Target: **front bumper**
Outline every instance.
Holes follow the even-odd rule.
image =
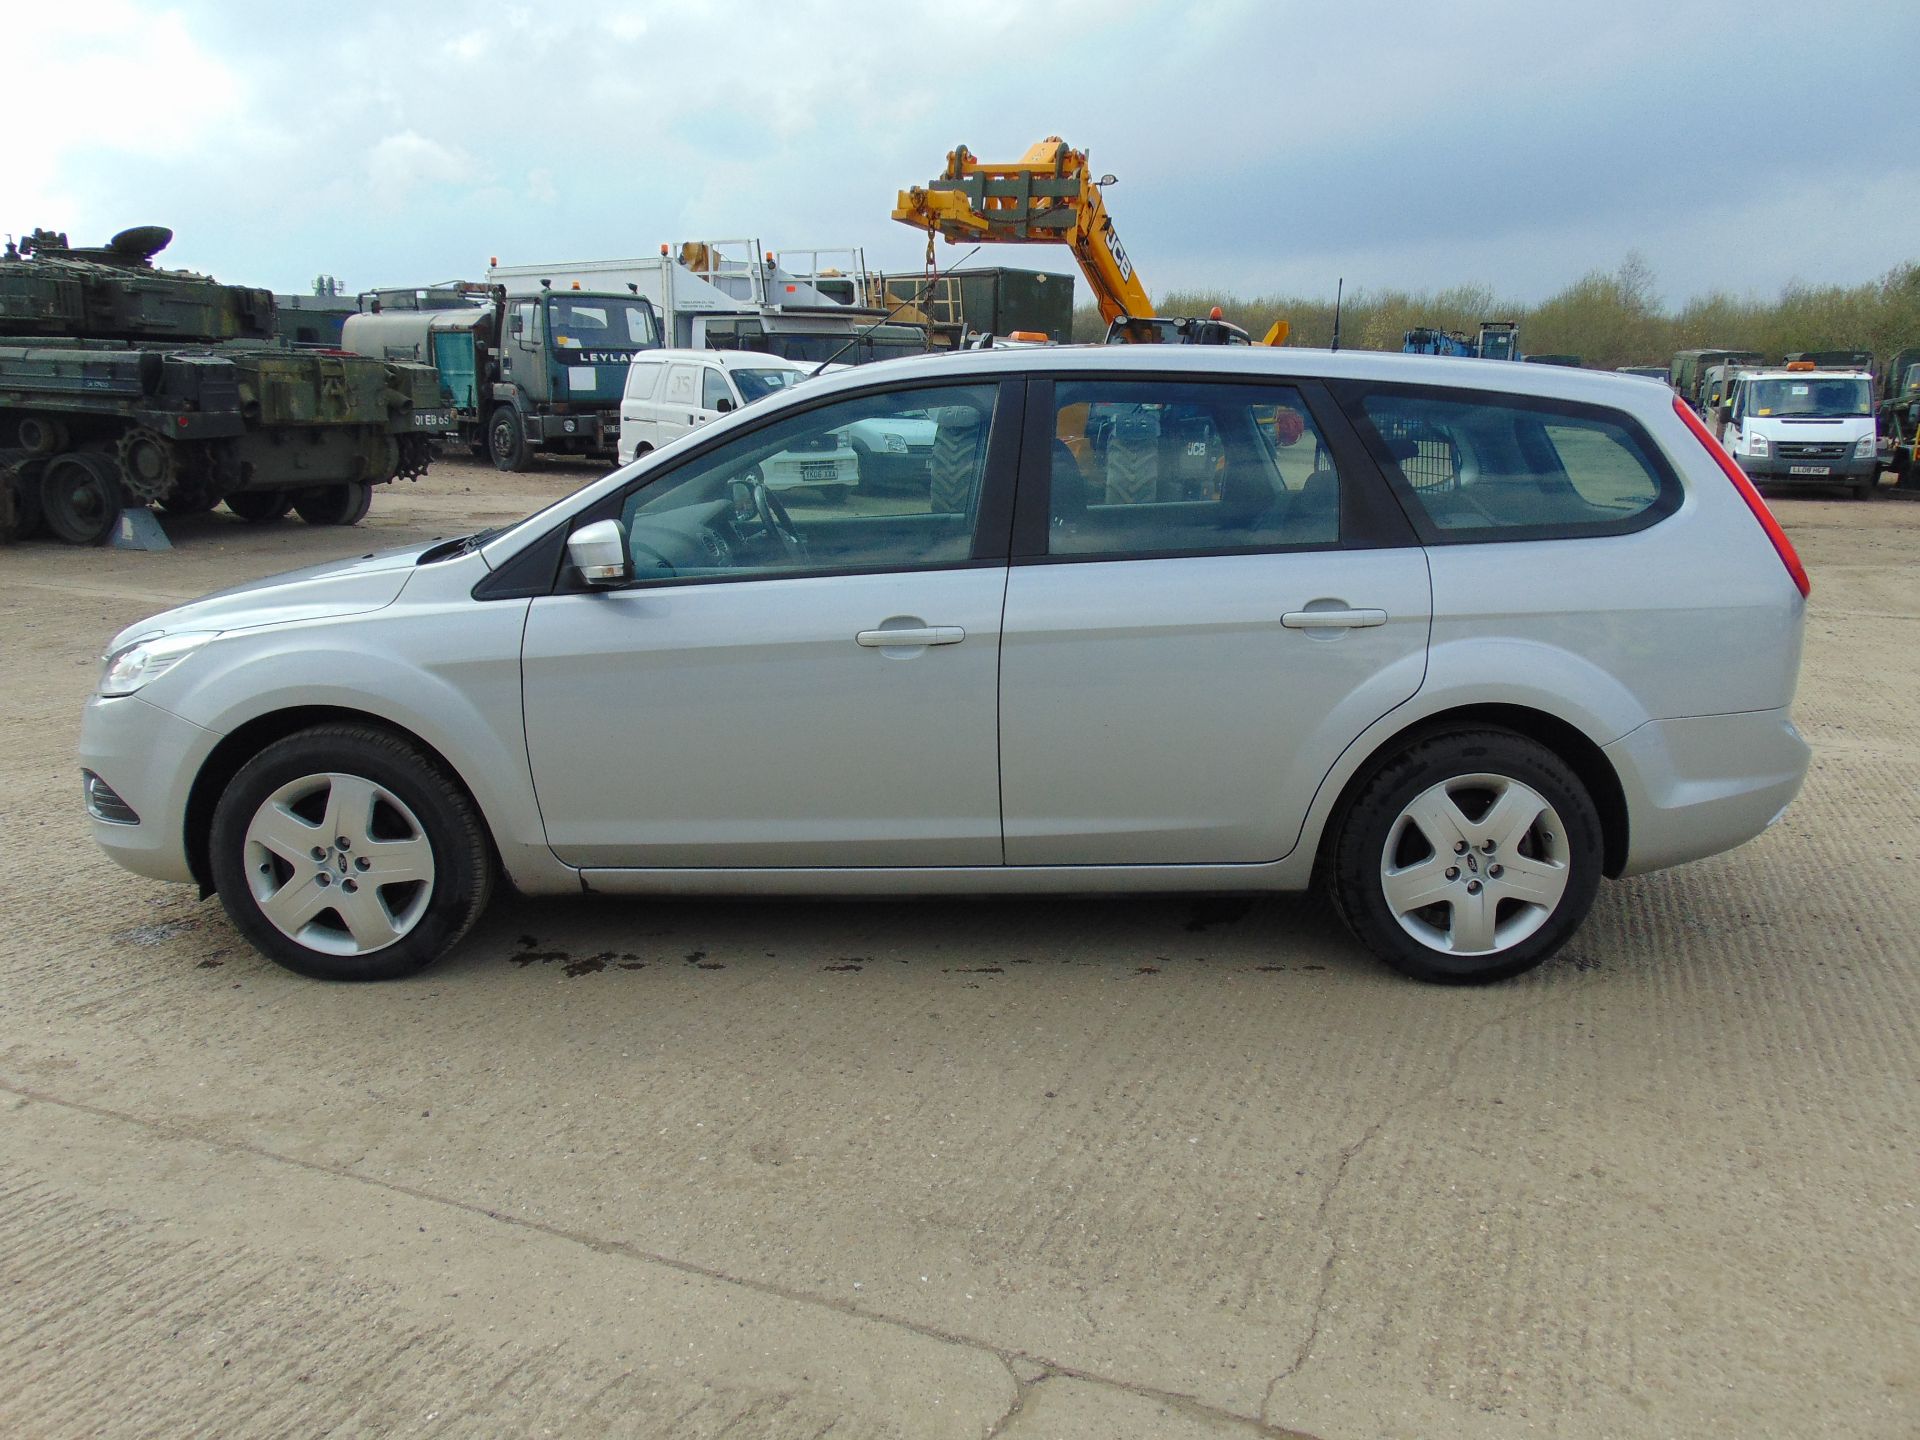
[[[760,467],[765,485],[771,490],[798,490],[816,487],[841,487],[850,489],[859,483],[860,473],[857,459],[851,451],[813,453],[778,454],[762,462]]]
[[[1818,458],[1770,455],[1765,457],[1735,456],[1740,468],[1754,481],[1800,484],[1851,484],[1877,475],[1880,467],[1879,455],[1856,459],[1850,450],[1844,458]],[[1819,469],[1826,473],[1795,473],[1796,468],[1803,472],[1809,469]]]
[[[1730,850],[1757,836],[1778,818],[1797,793],[1807,773],[1811,752],[1784,709],[1647,722],[1604,749],[1622,783],[1628,816],[1629,840],[1624,875],[1643,873]]]
[[[619,415],[599,412],[525,416],[528,436],[551,445],[574,444],[597,450],[613,451],[616,447],[619,427]]]
[[[97,844],[120,866],[150,878],[185,883],[193,882],[185,844],[186,805],[194,778],[221,736],[146,702],[136,695],[106,699],[95,696],[84,708],[79,751],[80,766],[98,776],[139,817],[138,824],[117,823],[90,813],[87,819]]]

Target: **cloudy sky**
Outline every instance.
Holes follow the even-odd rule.
[[[1503,297],[1530,301],[1638,249],[1670,303],[1713,287],[1772,294],[1789,281],[1856,283],[1920,255],[1920,146],[1912,108],[1920,49],[1920,3],[1481,0],[1331,4],[1272,0],[837,0],[505,5],[292,0],[55,4],[0,0],[9,122],[0,147],[0,232],[47,225],[94,244],[128,224],[163,223],[178,232],[168,261],[294,292],[327,271],[351,289],[480,276],[489,256],[527,263],[654,253],[661,241],[756,236],[772,248],[862,244],[873,266],[919,268],[921,240],[887,218],[897,189],[935,176],[955,142],[997,160],[1057,132],[1121,178],[1107,198],[1148,286],[1330,295],[1337,275],[1352,289],[1490,283]],[[1032,247],[985,250],[978,261],[1071,270],[1065,252]]]

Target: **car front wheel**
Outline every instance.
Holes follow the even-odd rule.
[[[1520,974],[1547,959],[1571,936],[1593,903],[1603,862],[1602,828],[1593,801],[1574,772],[1547,747],[1506,731],[1459,731],[1430,736],[1393,757],[1369,778],[1354,798],[1334,839],[1330,877],[1336,905],[1354,935],[1391,966],[1417,979],[1441,983],[1488,983]]]
[[[267,747],[236,774],[216,806],[211,833],[210,867],[225,910],[248,940],[275,962],[306,976],[340,980],[386,979],[412,973],[439,957],[465,934],[486,906],[492,875],[491,849],[479,814],[462,788],[435,763],[401,738],[371,727],[336,725],[305,730]]]

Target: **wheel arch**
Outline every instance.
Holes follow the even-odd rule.
[[[501,867],[500,851],[490,818],[470,784],[442,752],[418,734],[386,717],[346,707],[315,705],[279,709],[254,717],[223,737],[201,765],[190,790],[185,811],[183,841],[190,871],[203,899],[215,891],[211,866],[211,834],[214,810],[231,780],[250,760],[277,741],[322,724],[350,724],[384,731],[418,749],[444,772],[465,794],[486,832],[492,863],[498,871]]]
[[[1316,854],[1316,868],[1324,865],[1354,799],[1375,774],[1396,755],[1431,735],[1453,730],[1495,728],[1511,731],[1544,746],[1570,767],[1587,790],[1600,816],[1603,835],[1603,874],[1615,878],[1623,872],[1629,851],[1629,818],[1624,789],[1614,766],[1600,745],[1577,726],[1560,717],[1532,707],[1504,702],[1458,706],[1414,719],[1376,744],[1348,778],[1321,829]]]

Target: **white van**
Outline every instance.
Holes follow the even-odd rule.
[[[618,457],[623,463],[679,438],[695,427],[806,378],[806,368],[781,357],[748,352],[668,348],[642,352],[630,362],[621,406]]]
[[[803,381],[817,368],[759,352],[683,349],[664,349],[642,353],[631,362],[621,406],[618,457],[624,464],[672,442],[698,426]],[[841,500],[860,482],[859,460],[846,435],[836,435],[834,447],[772,455],[760,466],[766,486],[773,490],[814,490],[827,500]]]
[[[1796,362],[1781,368],[1743,369],[1734,376],[1728,416],[1720,440],[1742,469],[1754,480],[1850,486],[1861,499],[1873,494],[1879,469],[1872,377],[1866,370],[1817,368],[1810,362]]]

